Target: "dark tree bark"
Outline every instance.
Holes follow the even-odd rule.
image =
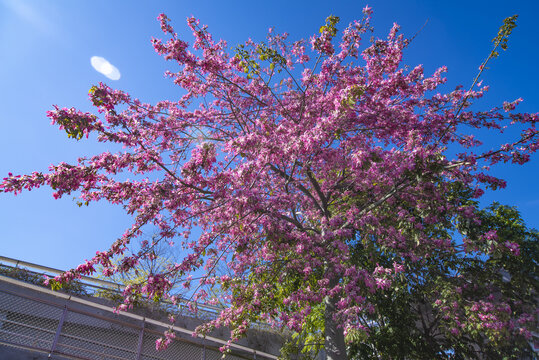
[[[333,317],[335,313],[337,299],[328,296],[324,299],[325,305],[325,346],[326,360],[347,360],[346,346],[342,327],[338,327],[339,324],[335,321]]]

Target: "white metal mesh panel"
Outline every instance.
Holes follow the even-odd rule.
[[[241,357],[233,355],[234,354],[229,354],[223,359],[228,360],[243,360],[247,359],[245,357]],[[215,351],[216,355],[221,356],[219,357],[220,359],[222,358],[222,354],[220,352],[216,352]],[[252,359],[254,358],[252,355],[248,357],[248,359]],[[208,358],[206,359],[214,359],[212,358],[206,357]]]
[[[206,348],[205,352],[206,352],[205,356],[205,360],[221,360],[222,358],[222,353],[219,351],[214,350],[207,348]],[[227,358],[228,360],[228,357]]]
[[[223,354],[219,350],[210,348],[209,347],[205,349],[205,356],[204,360],[219,360],[223,359]],[[239,357],[232,354],[227,354],[224,360],[245,360],[245,358],[243,357]],[[254,358],[252,356],[248,358],[250,359]]]
[[[60,308],[0,291],[0,341],[7,344],[11,344],[34,349],[49,351],[51,348],[61,315],[63,310]]]
[[[192,360],[202,360],[202,348],[194,344],[180,341],[174,341],[164,350],[157,351],[155,343],[160,336],[158,336],[152,333],[145,333],[142,350],[142,354],[141,359],[148,360],[169,360],[173,359]]]
[[[135,359],[137,350],[138,340],[140,330],[118,324],[90,316],[69,311],[66,315],[59,340],[56,348],[56,352],[68,355],[81,357],[89,359],[103,360],[107,359],[116,360],[122,360]]]

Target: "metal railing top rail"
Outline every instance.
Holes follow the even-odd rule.
[[[45,272],[49,274],[60,275],[66,271],[62,270],[33,263],[7,257],[0,255],[0,262],[5,263],[9,263],[13,264],[17,267],[22,266],[38,270]],[[81,275],[81,279],[82,281],[95,284],[101,287],[110,288],[115,288],[122,292],[125,287],[124,285],[108,281],[87,276]]]
[[[62,270],[33,263],[0,255],[0,264],[5,263],[13,264],[15,268],[21,266],[34,273],[45,275],[60,275],[66,271]],[[81,275],[79,280],[84,286],[88,286],[100,290],[111,290],[120,293],[125,289],[125,285],[100,279],[87,276]],[[219,306],[204,304],[188,300],[180,297],[180,301],[186,305],[190,304],[194,304],[197,308],[207,312],[221,312],[224,308]],[[173,305],[170,301],[161,301],[167,305]]]
[[[0,281],[4,282],[45,294],[90,307],[90,308],[97,309],[113,314],[119,314],[125,317],[157,326],[164,329],[172,329],[177,332],[189,335],[193,335],[193,331],[179,326],[173,325],[132,313],[123,311],[119,311],[115,308],[100,304],[71,295],[55,291],[25,282],[1,275],[0,276]],[[261,351],[256,350],[236,343],[230,343],[230,347],[244,352],[274,360],[278,360],[277,356]],[[222,346],[229,343],[225,340],[210,336],[196,335],[198,337]]]

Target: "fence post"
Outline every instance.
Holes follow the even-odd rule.
[[[51,358],[56,348],[59,338],[64,321],[67,311],[67,303],[64,307],[58,326],[53,342],[51,348],[49,355],[48,353],[48,358]]]
[[[136,360],[140,360],[142,354],[142,350],[144,333],[145,321],[145,317],[142,322],[142,326],[140,331],[139,334],[138,344],[137,349]]]
[[[203,342],[202,355],[202,360],[206,360],[206,348],[205,339],[203,339],[202,344]]]

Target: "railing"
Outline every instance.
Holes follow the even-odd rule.
[[[177,313],[179,308],[179,315],[185,315],[205,320],[215,319],[218,314],[224,309],[221,307],[203,304],[180,298],[180,306],[175,306],[170,302],[165,300],[161,301],[159,305],[162,309]],[[98,297],[108,293],[115,293],[119,295],[122,293],[125,287],[124,285],[104,280],[86,276],[82,276],[74,283],[82,288],[84,294],[96,296]],[[9,267],[23,270],[38,277],[54,277],[63,273],[65,271],[45,266],[3,256],[0,256],[0,266]],[[196,311],[191,311],[191,309],[196,309]],[[263,328],[263,326],[258,327]]]
[[[0,344],[46,353],[52,356],[56,354],[77,359],[94,360],[170,360],[174,359],[201,360],[220,359],[222,355],[217,349],[227,341],[211,336],[189,340],[183,336],[191,336],[192,330],[162,322],[157,320],[126,312],[115,312],[114,308],[71,295],[55,291],[4,276],[0,276]],[[277,359],[274,355],[237,344],[231,344],[232,353],[225,358],[233,360],[262,358]],[[167,330],[173,330],[178,337],[165,350],[155,351],[155,342]]]
[[[22,268],[37,275],[53,277],[61,274],[66,271],[24,261],[3,256],[0,256],[0,263],[9,264],[16,268]],[[83,285],[96,290],[114,290],[121,292],[125,287],[120,284],[91,277],[85,276],[81,276],[80,281]]]

